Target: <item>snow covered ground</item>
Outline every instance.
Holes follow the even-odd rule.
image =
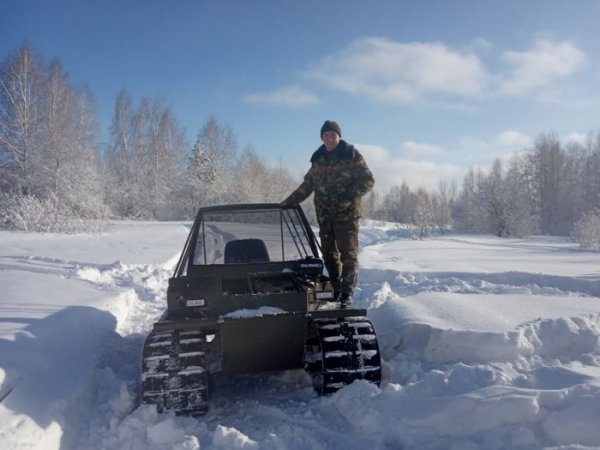
[[[200,419],[158,415],[151,406],[138,407],[136,397],[141,348],[145,334],[164,309],[166,284],[187,234],[187,223],[117,223],[103,235],[42,235],[0,232],[0,449],[403,449],[486,449],[591,448],[600,446],[600,253],[586,252],[559,238],[537,237],[525,240],[449,235],[424,241],[407,239],[400,228],[367,226],[362,231],[361,269],[356,304],[367,308],[378,333],[385,364],[382,387],[357,382],[326,398],[316,396],[303,370],[219,379],[215,385],[210,413]]]

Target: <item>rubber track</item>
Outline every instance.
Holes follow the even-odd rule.
[[[314,386],[319,394],[330,394],[357,380],[364,380],[379,385],[381,380],[381,360],[376,335],[371,322],[364,316],[334,319],[318,319],[312,321],[313,330],[317,333],[307,342],[306,357],[306,368],[313,377]]]
[[[142,366],[142,403],[149,404],[156,404],[159,412],[171,410],[180,415],[197,415],[206,412],[209,404],[208,375],[206,368],[206,342],[204,334],[199,331],[162,331],[149,333],[144,346]]]

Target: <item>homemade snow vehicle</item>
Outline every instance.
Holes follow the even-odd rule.
[[[146,339],[143,350],[141,381],[143,403],[156,404],[160,411],[173,411],[179,414],[197,415],[207,411],[209,404],[209,378],[219,373],[236,374],[304,368],[311,374],[315,390],[320,394],[332,393],[355,380],[363,379],[379,385],[381,374],[380,354],[374,329],[364,309],[341,309],[333,297],[333,289],[325,272],[317,240],[300,206],[284,207],[278,204],[248,204],[206,207],[199,210],[168,288],[167,295],[168,309]]]

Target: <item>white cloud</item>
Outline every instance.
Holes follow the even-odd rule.
[[[441,42],[399,42],[381,37],[362,37],[353,41],[341,51],[324,57],[303,72],[305,82],[318,82],[327,87],[348,94],[364,97],[376,102],[392,104],[404,104],[424,102],[433,107],[472,112],[474,101],[509,96],[534,96],[540,101],[578,109],[587,108],[596,103],[574,86],[563,82],[583,68],[588,59],[585,53],[570,42],[538,38],[530,48],[522,51],[507,50],[501,53],[489,42],[483,39],[476,39],[463,49],[454,49]],[[243,97],[243,102],[268,107],[280,107],[303,108],[320,104],[319,98],[304,87],[296,84],[267,92],[250,94]],[[478,55],[484,53],[487,61],[496,58],[502,63],[499,68],[487,67]]]
[[[403,151],[405,156],[409,158],[421,155],[440,155],[444,153],[444,151],[441,147],[434,145],[423,143],[417,143],[413,141],[406,141],[400,146]]]
[[[589,109],[598,105],[598,101],[595,97],[591,96],[586,97],[582,91],[578,89],[574,90],[570,89],[565,89],[564,86],[561,90],[556,89],[552,90],[548,89],[539,93],[538,98],[541,102],[547,103],[553,105],[559,105],[563,108],[567,108],[577,110]]]
[[[319,100],[316,96],[300,86],[296,85],[292,85],[266,93],[250,94],[243,97],[243,101],[247,103],[270,107],[285,107],[300,108],[313,106],[319,103]]]
[[[362,37],[353,41],[343,50],[323,58],[306,71],[305,75],[310,79],[318,81],[331,88],[350,94],[363,96],[378,102],[406,104],[420,101],[469,100],[506,96],[535,94],[539,99],[565,98],[566,93],[559,95],[566,87],[556,90],[556,83],[571,76],[580,70],[587,62],[586,54],[570,42],[537,39],[529,50],[519,51],[508,50],[495,56],[505,64],[499,69],[488,68],[476,53],[486,52],[486,58],[492,58],[493,45],[484,39],[477,39],[461,50],[453,49],[441,42],[399,42],[380,37]]]
[[[586,144],[590,138],[590,137],[589,133],[572,132],[560,138],[560,141],[566,144],[570,143]]]
[[[443,180],[456,179],[459,184],[467,169],[448,163],[436,163],[414,159],[399,158],[389,160],[386,164],[372,164],[368,161],[376,180],[376,189],[380,192],[385,192],[394,185],[401,185],[404,181],[413,189],[421,187],[431,190],[435,190],[439,186],[439,182]]]
[[[533,90],[545,87],[562,78],[568,77],[580,69],[587,61],[586,55],[571,43],[565,42],[556,43],[540,38],[530,50],[520,52],[516,51],[507,51],[500,56],[511,68],[508,74],[506,74],[499,88],[500,94],[517,95],[526,94]]]
[[[504,161],[514,154],[529,149],[533,144],[533,139],[526,134],[516,130],[505,130],[487,139],[480,139],[469,136],[462,137],[456,147],[451,151],[430,143],[418,143],[414,141],[406,141],[400,145],[401,154],[394,153],[381,146],[374,145],[356,144],[365,158],[376,179],[376,190],[382,193],[386,192],[394,185],[399,185],[405,182],[413,189],[424,187],[431,190],[437,189],[441,180],[456,180],[459,185],[469,168],[475,166],[484,168],[490,167],[495,159],[499,158]],[[436,161],[422,159],[432,155],[436,157]]]
[[[493,45],[487,40],[483,38],[476,38],[468,45],[467,50],[474,52],[487,52],[493,49]]]
[[[345,49],[339,53],[323,59],[307,72],[308,76],[336,89],[353,94],[362,95],[384,102],[396,102],[403,103],[412,102],[431,94],[438,94],[471,97],[477,97],[485,91],[488,74],[477,56],[471,53],[462,53],[452,50],[442,43],[398,43],[385,38],[362,37],[354,41]]]
[[[518,131],[512,130],[507,130],[500,133],[494,138],[493,143],[497,146],[503,148],[509,148],[517,150],[522,150],[531,147],[533,141],[531,137],[525,134]]]
[[[360,149],[361,154],[364,156],[367,161],[379,164],[380,163],[384,163],[389,160],[390,160],[391,156],[390,152],[382,146],[366,144],[356,144],[356,147]]]
[[[490,139],[481,139],[470,136],[465,136],[460,139],[455,150],[452,153],[453,157],[465,165],[485,168],[491,167],[495,159],[500,159],[506,163],[514,154],[530,150],[534,144],[534,140],[529,136],[521,132],[513,130],[505,130]]]
[[[381,193],[385,193],[394,185],[401,185],[404,181],[413,189],[424,187],[431,190],[437,189],[440,180],[455,179],[460,182],[467,169],[448,163],[437,163],[396,155],[383,147],[377,145],[357,144],[357,147],[365,158],[376,180],[375,189]],[[428,144],[417,144],[424,148],[441,149],[440,147]]]

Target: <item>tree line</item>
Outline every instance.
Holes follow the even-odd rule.
[[[241,150],[233,129],[211,116],[201,125],[192,146],[186,142],[185,133],[170,107],[159,99],[142,98],[136,105],[126,90],[117,94],[108,143],[98,145],[98,118],[92,94],[86,86],[74,86],[59,59],[54,59],[47,64],[29,45],[25,44],[0,63],[0,227],[42,231],[77,231],[90,228],[108,218],[154,219],[191,219],[199,206],[220,203],[277,202],[299,184],[286,167],[268,165],[249,144]],[[507,159],[497,159],[490,169],[470,168],[459,187],[455,181],[442,181],[436,190],[412,189],[403,182],[384,193],[372,192],[364,198],[364,216],[373,219],[412,224],[418,237],[425,237],[432,229],[495,234],[499,236],[524,236],[534,233],[587,236],[600,235],[600,230],[586,224],[600,222],[600,135],[589,134],[585,142],[572,142],[562,145],[554,133],[541,134],[533,146]],[[312,216],[312,201],[303,204]]]
[[[54,59],[48,65],[29,45],[25,44],[0,63],[0,227],[42,231],[86,229],[106,218],[159,219],[187,219],[193,216],[199,205],[236,202],[274,202],[298,184],[286,167],[268,165],[249,144],[240,151],[236,136],[231,127],[219,123],[214,116],[209,117],[201,127],[193,147],[187,145],[184,131],[170,108],[158,99],[143,98],[135,105],[127,91],[121,91],[116,98],[109,143],[98,145],[98,119],[93,97],[86,86],[74,86],[59,59]]]
[[[531,147],[504,159],[497,158],[490,168],[472,167],[465,175],[460,189],[453,183],[442,182],[437,191],[430,192],[420,189],[414,192],[404,183],[400,186],[393,186],[379,202],[373,197],[367,199],[366,204],[370,217],[416,225],[421,237],[430,230],[451,228],[459,232],[474,233],[490,233],[503,237],[522,237],[537,233],[541,234],[571,236],[588,247],[600,247],[600,134],[589,133],[583,142],[570,141],[564,146],[554,133],[542,133]]]

